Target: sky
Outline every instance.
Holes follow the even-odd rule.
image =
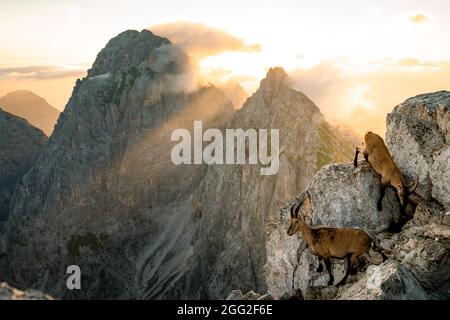
[[[450,0],[426,0],[367,1],[355,0],[328,1],[322,0],[308,1],[296,0],[260,1],[170,0],[158,1],[50,0],[1,0],[0,5],[0,96],[15,89],[29,89],[42,96],[58,109],[63,110],[77,78],[82,78],[98,53],[112,37],[125,30],[149,28],[183,47],[198,65],[198,72],[213,82],[238,81],[251,95],[269,68],[275,66],[283,66],[293,80],[294,86],[312,98],[330,121],[340,121],[359,130],[371,126],[373,131],[383,132],[385,114],[404,99],[417,94],[450,88]]]

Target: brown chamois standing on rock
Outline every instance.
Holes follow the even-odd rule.
[[[324,227],[309,227],[299,214],[299,209],[303,201],[302,199],[294,210],[295,202],[290,209],[291,221],[287,234],[291,236],[298,232],[300,232],[310,248],[313,254],[317,256],[319,261],[319,266],[316,272],[322,272],[323,268],[321,262],[323,260],[329,275],[329,280],[328,285],[333,285],[334,279],[331,268],[331,258],[342,259],[347,259],[347,272],[343,279],[337,284],[338,286],[344,283],[350,273],[356,274],[356,263],[358,258],[369,251],[373,244],[371,238],[363,231],[359,229],[344,227],[340,228]],[[303,192],[303,199],[307,196]]]
[[[382,138],[378,135],[369,131],[364,135],[364,141],[362,144],[363,148],[356,147],[355,157],[353,162],[355,167],[357,167],[357,159],[359,153],[363,153],[365,159],[371,166],[381,177],[380,195],[377,204],[378,211],[382,211],[382,201],[387,187],[391,186],[396,189],[396,194],[399,200],[402,215],[404,214],[409,194],[413,192],[417,186],[417,181],[406,187],[401,172],[395,163],[389,151]]]

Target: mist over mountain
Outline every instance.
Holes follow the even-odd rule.
[[[3,110],[20,117],[24,118],[34,126],[40,129],[48,136],[50,136],[52,132],[60,113],[60,111],[51,106],[46,100],[30,91],[24,90],[16,90],[8,93],[0,98],[0,106]]]

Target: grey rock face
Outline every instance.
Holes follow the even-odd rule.
[[[226,298],[226,300],[243,300],[244,296],[241,290],[232,290],[228,295]]]
[[[450,220],[443,209],[437,203],[420,203],[416,209],[414,217],[405,225],[400,233],[396,234],[381,234],[377,235],[377,239],[386,255],[402,264],[412,271],[421,284],[424,289],[431,294],[440,295],[436,298],[449,298],[450,292],[445,292],[437,293],[450,279],[449,271],[450,267]]]
[[[400,216],[399,204],[392,189],[387,191],[383,202],[383,210],[378,212],[376,204],[379,194],[380,178],[370,167],[367,163],[361,161],[356,169],[352,164],[334,164],[325,166],[315,174],[306,190],[308,197],[300,209],[305,219],[311,226],[344,227],[352,227],[362,229],[372,237],[388,228],[391,222],[396,222]],[[281,211],[281,222],[268,227],[270,242],[267,246],[271,254],[269,259],[271,263],[266,265],[266,272],[272,276],[268,290],[273,296],[278,297],[290,288],[299,288],[303,291],[310,287],[325,286],[328,281],[328,274],[324,271],[317,274],[318,261],[317,257],[313,255],[301,235],[289,237],[286,233],[290,222],[289,205]],[[344,276],[346,269],[344,261],[335,260],[333,267],[333,275],[337,284]]]
[[[232,290],[228,295],[225,300],[273,300],[272,296],[271,295],[266,293],[262,295],[254,292],[255,291],[250,291],[248,292],[244,295],[241,290]]]
[[[242,108],[236,113],[228,126],[230,128],[279,129],[280,152],[280,169],[277,175],[265,176],[260,175],[260,165],[217,165],[208,167],[208,171],[195,194],[195,198],[201,207],[201,216],[198,221],[198,229],[193,238],[193,254],[190,259],[188,271],[179,280],[171,296],[197,298],[223,298],[233,289],[239,289],[245,292],[252,290],[259,292],[269,292],[275,299],[279,295],[267,289],[273,285],[286,282],[281,293],[292,287],[292,269],[286,277],[278,275],[272,266],[275,262],[269,259],[284,259],[284,253],[288,248],[286,242],[276,244],[272,238],[285,238],[286,231],[282,229],[281,234],[271,232],[272,224],[276,225],[279,220],[278,208],[285,201],[304,188],[318,169],[331,162],[350,162],[353,154],[353,147],[327,124],[319,110],[305,95],[290,88],[287,74],[280,68],[274,68],[268,72],[266,78],[261,81],[260,89],[248,99]],[[283,261],[287,268],[293,269],[294,261]],[[297,248],[299,243],[290,240]],[[197,283],[203,283],[199,288]],[[285,272],[284,268],[278,272]]]
[[[449,207],[450,203],[448,182],[450,167],[449,149],[450,143],[450,92],[443,91],[434,93],[420,95],[409,99],[397,106],[387,117],[387,123],[386,142],[397,164],[405,176],[414,179],[419,178],[419,183],[416,192],[425,199],[429,200],[433,197],[444,205]]]
[[[439,201],[443,205],[450,209],[450,149],[450,144],[447,145],[438,156],[434,158],[434,162],[430,170],[430,178],[432,186],[432,197]]]
[[[95,62],[92,67],[88,72],[88,77],[96,76],[108,73],[115,73],[119,71],[124,71],[126,72],[132,68],[146,62],[153,57],[152,53],[155,54],[154,50],[161,47],[163,45],[169,45],[170,41],[162,37],[156,36],[148,30],[142,30],[140,33],[133,30],[128,30],[123,32],[108,42],[105,48],[100,51]],[[181,65],[173,65],[177,67],[181,67]]]
[[[39,291],[30,289],[23,291],[12,287],[5,282],[1,282],[0,285],[0,300],[54,300],[51,296]]]
[[[380,178],[365,161],[360,161],[356,170],[352,164],[334,164],[326,166],[317,172],[307,189],[311,201],[304,203],[307,210],[306,214],[311,217],[311,226],[318,226],[349,227],[354,227],[362,229],[370,235],[374,235],[387,229],[391,222],[397,222],[400,215],[399,203],[392,189],[387,190],[383,202],[383,210],[378,212],[376,204],[379,197]]]
[[[47,138],[43,132],[29,124],[26,120],[13,115],[0,109],[0,227],[2,223],[1,221],[8,216],[10,199],[16,185],[25,173],[29,170],[33,163],[38,152],[46,142]]]
[[[411,271],[397,262],[391,261],[387,261],[379,266],[370,266],[364,276],[354,284],[346,288],[336,298],[339,300],[423,300],[429,298]]]
[[[331,300],[335,298],[338,293],[338,288],[334,286],[330,286],[324,287],[319,286],[317,287],[309,287],[304,290],[304,299],[307,300]]]
[[[6,224],[7,232],[1,235],[6,246],[6,256],[0,260],[0,276],[13,284],[34,287],[64,298],[156,298],[164,293],[185,269],[185,261],[192,253],[191,239],[196,227],[192,202],[192,194],[206,173],[206,165],[174,165],[171,160],[171,149],[176,143],[171,141],[171,132],[178,127],[192,131],[193,120],[202,120],[204,127],[223,127],[233,114],[232,104],[219,90],[211,86],[187,94],[180,85],[186,80],[185,57],[165,39],[153,35],[149,32],[128,31],[111,40],[102,51],[85,79],[79,80],[49,142],[14,194],[11,213]],[[73,264],[79,265],[82,272],[82,290],[67,290],[66,285],[66,267]]]

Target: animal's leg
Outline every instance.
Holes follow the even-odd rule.
[[[324,259],[325,265],[329,275],[329,279],[328,286],[332,285],[334,281],[334,278],[332,273],[332,269],[331,262],[330,258],[326,258],[328,259]]]
[[[359,147],[356,147],[354,161],[353,160],[354,167],[357,167],[358,153],[359,155],[360,151]]]
[[[317,269],[316,268],[316,272],[321,273],[323,270],[322,259],[319,257],[318,256],[319,265]]]
[[[407,203],[407,197],[405,197],[403,186],[401,184],[395,187],[397,196],[399,200],[401,213],[403,215],[405,214],[405,210]]]
[[[368,161],[368,157],[369,155],[368,154],[364,152],[364,158],[367,163]]]
[[[349,271],[349,273],[353,275],[357,273],[357,264],[358,256],[354,254],[352,254],[350,258]]]
[[[336,285],[339,286],[343,284],[344,284],[347,279],[351,269],[352,268],[351,263],[350,255],[347,255],[346,259],[347,263],[347,270],[345,275],[341,281]]]

